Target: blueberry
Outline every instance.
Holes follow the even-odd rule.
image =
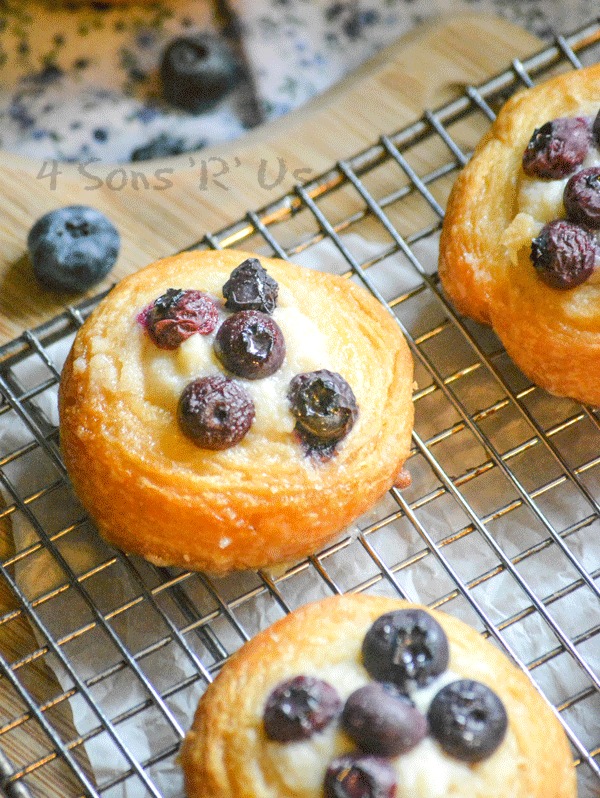
[[[373,682],[357,690],[349,696],[343,709],[342,718],[343,728],[361,750],[367,753],[393,757],[409,751],[417,745],[427,734],[427,722],[425,716],[420,713],[409,699],[398,694],[394,695],[381,683]]]
[[[497,748],[504,738],[508,723],[507,715],[502,701],[491,689],[479,682],[471,680],[460,680],[448,684],[437,693],[430,706],[428,716],[431,734],[448,754],[465,762],[477,762],[490,756]]]
[[[526,174],[535,177],[558,179],[566,177],[582,164],[588,151],[591,138],[591,119],[584,117],[554,119],[535,130],[523,155],[522,164]]]
[[[313,372],[298,374],[292,380],[287,391],[292,413],[296,419],[296,430],[300,436],[315,444],[336,442],[345,437],[351,430],[358,416],[358,406],[352,389],[340,374],[326,370],[320,370]]]
[[[160,69],[163,96],[165,100],[180,109],[194,113],[199,113],[212,109],[233,87],[237,74],[237,67],[232,54],[223,41],[208,34],[199,34],[194,36],[177,38],[169,44],[163,54]]]
[[[250,310],[257,310],[268,314],[272,314],[277,304],[278,288],[277,282],[269,275],[256,258],[248,258],[235,268],[223,288],[223,294],[226,299],[225,307],[231,311]]]
[[[35,276],[42,285],[53,290],[80,291],[86,290],[106,276],[112,268],[118,256],[120,239],[118,231],[106,216],[94,208],[76,205],[60,208],[50,212],[38,219],[29,232],[27,242]]]
[[[206,335],[214,330],[218,321],[218,311],[215,301],[207,294],[201,291],[191,289],[187,290],[170,288],[140,313],[137,320],[146,327],[150,337],[158,347],[165,349],[175,349],[185,340],[195,333]]]
[[[555,220],[545,225],[538,236],[532,241],[530,257],[539,277],[550,286],[560,289],[572,288],[584,282],[594,272],[597,245],[594,236],[580,226],[564,220]]]
[[[597,148],[600,148],[600,109],[594,119],[592,126],[592,134],[593,142]]]
[[[176,155],[178,155],[186,151],[185,140],[182,138],[175,138],[164,133],[151,140],[145,145],[135,149],[131,154],[131,161],[136,162]]]
[[[571,177],[566,184],[563,196],[563,200],[567,216],[571,221],[595,230],[600,229],[600,167],[593,167],[581,170]]]
[[[334,687],[320,679],[300,675],[277,685],[267,698],[263,716],[265,732],[270,739],[282,742],[291,742],[306,739],[325,728],[339,714],[342,704],[340,697]]]
[[[326,772],[324,786],[325,798],[396,798],[397,778],[391,763],[384,759],[373,756],[349,754],[336,757],[330,764]]]
[[[186,386],[180,398],[177,411],[177,415],[180,428],[185,435],[203,449],[220,450],[229,448],[240,442],[248,432],[255,416],[254,404],[245,389],[238,383],[221,375],[197,378]]]
[[[368,630],[363,641],[362,650],[363,663],[371,676],[378,681],[390,681],[405,690],[408,683],[414,682],[420,687],[425,686],[447,668],[449,659],[449,647],[446,635],[439,623],[426,611],[419,609],[396,610],[379,617]]]
[[[285,343],[282,332],[276,323],[267,315],[258,311],[249,310],[236,313],[225,320],[217,332],[214,343],[215,354],[226,369],[235,375],[252,380],[267,377],[279,369],[285,357]]]

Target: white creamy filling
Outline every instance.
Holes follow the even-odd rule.
[[[538,235],[544,225],[553,220],[566,217],[563,201],[564,189],[570,176],[563,179],[545,179],[532,177],[520,172],[517,193],[517,214],[503,235],[503,242],[512,263],[516,266],[520,250],[524,247],[530,248],[532,240]],[[600,151],[592,144],[579,170],[600,165]],[[600,255],[596,261],[596,270],[586,282],[600,283]],[[598,108],[589,106],[581,109],[574,116],[595,116]],[[596,238],[600,241],[598,233]]]
[[[289,383],[296,374],[323,369],[334,370],[326,337],[313,321],[292,304],[276,308],[272,317],[281,329],[286,344],[286,354],[283,364],[273,375],[255,380],[247,380],[231,375],[242,384],[253,400],[256,414],[249,435],[258,433],[266,436],[288,434],[294,429],[295,420],[290,411],[287,396]],[[175,350],[162,350],[154,344],[143,327],[139,325],[139,334],[142,338],[142,361],[146,400],[174,413],[181,393],[189,382],[196,378],[225,372],[212,349],[217,328],[228,315],[222,310],[216,330],[208,335],[195,334],[186,340]]]
[[[432,737],[427,736],[412,750],[390,760],[397,774],[399,795],[403,798],[444,798],[457,794],[480,794],[482,785],[490,775],[484,761],[475,767],[448,756]],[[279,780],[292,794],[306,798],[320,797],[327,768],[333,757],[356,750],[351,740],[341,729],[338,723],[331,723],[326,729],[307,740],[293,743],[265,742],[265,753],[269,763],[269,770],[274,770]],[[323,679],[334,686],[343,702],[357,689],[372,681],[361,663],[357,660],[304,671],[305,674]],[[434,697],[442,687],[463,677],[449,670],[442,674],[430,685],[425,688],[411,690],[411,697],[420,712],[426,714]],[[506,758],[505,764],[494,762],[494,772],[509,774],[514,751],[511,745],[506,750],[498,749],[493,756]]]

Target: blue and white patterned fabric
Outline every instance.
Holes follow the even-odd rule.
[[[0,148],[33,157],[58,160],[122,162],[147,158],[158,144],[174,152],[188,151],[239,137],[251,125],[283,115],[333,84],[389,43],[430,16],[468,10],[486,11],[503,16],[544,37],[574,29],[593,17],[598,7],[593,0],[392,0],[230,0],[231,15],[224,20],[218,4],[200,0],[168,0],[116,8],[102,2],[56,8],[36,2],[5,0],[0,6]],[[157,71],[164,48],[174,37],[207,30],[238,45],[247,76],[214,110],[197,116],[175,110],[161,100]]]

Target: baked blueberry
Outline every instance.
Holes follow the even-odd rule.
[[[306,739],[325,728],[341,711],[342,702],[335,688],[325,681],[312,677],[300,675],[277,685],[267,698],[263,716],[265,732],[270,739],[281,742],[291,742]]]
[[[501,743],[505,735],[508,723],[507,715],[502,701],[490,688],[479,682],[465,679],[452,682],[440,690],[433,699],[428,712],[428,718],[431,734],[448,754],[463,761],[477,762],[490,756]]]
[[[600,229],[600,167],[595,166],[579,171],[568,180],[563,195],[563,201],[568,219],[583,226],[596,230]]]
[[[225,307],[231,311],[252,310],[257,310],[268,314],[272,314],[277,304],[278,288],[277,282],[269,275],[256,258],[248,258],[233,270],[229,278],[223,287],[223,294],[226,299]]]
[[[224,367],[233,374],[252,380],[266,377],[277,371],[283,362],[286,350],[283,335],[279,327],[271,317],[259,311],[245,310],[234,314],[226,319],[217,331],[214,343],[215,354]]]
[[[550,286],[560,289],[572,288],[584,282],[594,272],[597,246],[594,236],[582,227],[566,220],[554,220],[544,226],[537,237],[532,241],[530,257],[539,277]]]
[[[218,311],[215,301],[207,294],[201,291],[192,289],[185,290],[170,288],[143,311],[137,318],[146,328],[149,335],[157,346],[164,349],[175,349],[185,340],[195,333],[206,335],[214,330],[218,321]]]
[[[196,379],[185,387],[178,404],[177,415],[180,428],[184,434],[201,448],[213,450],[221,450],[229,448],[240,442],[249,431],[255,415],[255,409],[252,400],[244,388],[238,383],[221,375],[216,375]]]
[[[397,778],[393,767],[387,760],[374,756],[349,754],[335,758],[328,767],[325,778],[324,789],[326,798],[396,798]]]
[[[584,117],[567,117],[555,119],[546,123],[534,131],[522,157],[522,163],[525,173],[533,177],[557,179],[566,177],[582,164],[588,151],[591,140],[591,119]]]
[[[358,408],[355,396],[350,386],[340,374],[326,370],[319,370],[313,372],[298,374],[291,380],[288,392],[288,398],[292,413],[296,419],[296,431],[305,439],[316,444],[334,443],[345,437],[353,426],[358,415]]]
[[[221,39],[205,33],[193,36],[177,38],[168,45],[163,54],[160,67],[160,74],[162,85],[162,94],[165,100],[180,109],[194,113],[200,113],[211,109],[230,91],[234,84],[237,73],[237,65],[229,48]]]
[[[146,161],[151,159],[160,158],[181,154],[187,150],[184,138],[177,138],[161,133],[146,144],[135,149],[131,154],[131,162],[137,162]]]
[[[75,205],[56,209],[39,218],[29,232],[27,242],[34,273],[41,285],[54,290],[75,291],[85,291],[106,276],[112,268],[117,258],[120,246],[120,237],[116,228],[104,214],[89,206]]]
[[[422,688],[447,668],[449,660],[449,647],[446,635],[439,623],[426,611],[419,609],[407,609],[394,611],[380,616],[366,633],[362,646],[362,654],[364,666],[372,677],[379,681],[389,681],[399,686],[404,691],[411,682]]]
[[[367,753],[393,757],[406,752],[415,747],[427,734],[427,722],[425,716],[420,713],[409,699],[399,694],[394,695],[381,683],[373,682],[358,689],[347,698],[342,715],[343,728],[361,750]]]

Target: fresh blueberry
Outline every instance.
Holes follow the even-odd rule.
[[[507,715],[502,701],[491,689],[479,682],[471,680],[460,680],[448,684],[437,693],[430,706],[428,716],[431,734],[448,754],[465,762],[478,762],[490,756],[497,748],[504,738],[508,723]]]
[[[158,347],[165,349],[175,349],[185,340],[195,333],[206,335],[214,330],[218,321],[218,311],[215,301],[207,294],[198,290],[169,289],[139,314],[138,321],[145,326],[150,337]]]
[[[85,291],[106,276],[112,268],[118,256],[120,241],[119,232],[106,216],[94,208],[76,205],[60,208],[50,212],[38,219],[29,232],[27,242],[35,276],[42,285],[53,290],[74,291]]]
[[[161,158],[180,154],[186,151],[185,140],[182,138],[175,138],[164,133],[151,140],[145,145],[135,149],[131,154],[131,161],[136,162],[145,161],[156,158]]]
[[[557,179],[566,177],[582,164],[588,151],[591,140],[591,119],[584,117],[568,117],[555,119],[535,130],[523,155],[522,163],[525,173],[533,177]]]
[[[254,404],[245,389],[238,383],[221,375],[197,378],[185,388],[180,398],[177,411],[179,426],[183,433],[201,448],[219,450],[230,448],[241,441],[249,430],[255,415]]]
[[[342,715],[343,728],[361,750],[367,753],[392,757],[407,752],[416,746],[427,735],[427,722],[425,716],[418,711],[410,700],[399,694],[393,695],[382,683],[372,682],[360,688],[350,695],[345,704]]]
[[[269,739],[281,742],[291,742],[306,739],[325,728],[340,713],[342,702],[335,688],[325,681],[315,678],[300,675],[277,685],[267,699],[263,716],[265,731]]]
[[[325,798],[396,798],[397,778],[394,769],[389,761],[378,757],[366,755],[349,754],[336,757],[330,764],[326,772],[324,786]]]
[[[235,375],[252,380],[267,377],[279,369],[285,357],[285,342],[281,330],[271,317],[258,311],[248,310],[236,313],[225,320],[217,332],[214,343],[215,354],[226,369]]]
[[[592,126],[592,134],[593,142],[597,148],[600,148],[600,109],[594,119]]]
[[[236,62],[230,50],[222,40],[208,34],[199,34],[192,37],[177,38],[170,43],[163,54],[160,69],[163,98],[178,108],[193,113],[200,113],[211,109],[230,91],[234,84],[237,74]]]
[[[581,170],[571,177],[566,184],[563,196],[563,202],[569,220],[595,230],[600,229],[600,167],[596,166]]]
[[[226,299],[225,307],[231,311],[252,310],[257,310],[268,314],[272,314],[277,304],[278,288],[277,282],[269,275],[256,258],[248,258],[235,268],[223,288],[223,294]]]
[[[538,236],[532,241],[530,257],[539,277],[550,286],[560,289],[572,288],[584,282],[594,272],[597,246],[593,235],[580,226],[564,220],[555,220],[545,225]]]
[[[358,416],[358,406],[352,389],[340,374],[326,370],[319,370],[314,372],[299,374],[292,379],[288,391],[288,398],[292,413],[296,419],[296,430],[301,437],[316,445],[338,442],[349,433]]]
[[[420,687],[426,685],[447,668],[449,660],[449,647],[446,635],[439,623],[426,611],[419,609],[396,610],[380,616],[368,630],[363,641],[362,650],[363,663],[371,676],[378,681],[389,681],[399,686],[403,691],[411,681]]]

